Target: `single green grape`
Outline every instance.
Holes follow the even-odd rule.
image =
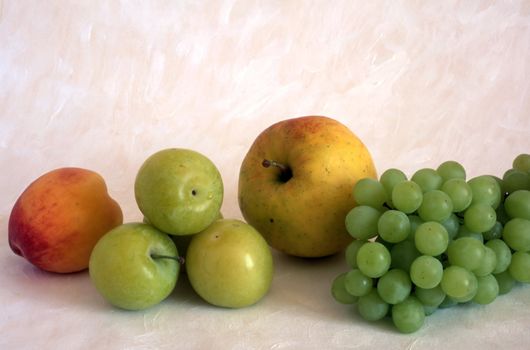
[[[390,168],[385,171],[380,177],[379,181],[384,187],[387,194],[388,204],[392,205],[391,201],[392,193],[393,189],[396,184],[407,180],[406,176],[400,169]]]
[[[377,228],[378,228],[379,236],[386,241],[392,243],[396,243],[405,240],[409,236],[410,232],[410,222],[408,216],[404,213],[400,211],[396,210],[388,210],[381,215],[378,221]]]
[[[442,289],[439,284],[432,288],[427,289],[419,287],[415,287],[415,296],[425,305],[438,307],[444,300],[446,296]]]
[[[388,251],[390,251],[394,244],[394,243],[389,242],[385,240],[380,236],[382,235],[378,235],[375,239],[374,241],[382,244],[386,247]]]
[[[384,187],[378,180],[370,178],[361,178],[355,185],[353,189],[353,195],[355,202],[359,205],[366,205],[374,208],[380,210],[388,198],[387,194]]]
[[[422,202],[423,198],[423,194],[422,190],[419,185],[412,181],[402,181],[394,186],[392,193],[392,200],[393,204],[396,209],[405,213],[410,214],[414,212],[418,209]]]
[[[511,193],[520,190],[526,190],[530,188],[530,175],[528,172],[516,169],[508,169],[504,174],[502,179],[503,181],[503,191],[507,193]]]
[[[506,242],[509,247],[516,251],[521,251],[526,252],[530,251],[530,220],[519,218],[514,218],[506,223],[503,229],[502,235],[502,239]]]
[[[449,237],[447,231],[443,225],[437,222],[433,221],[429,221],[420,225],[417,229],[415,235],[415,245],[419,252],[425,255],[436,256],[441,254],[447,249],[449,241]]]
[[[452,241],[449,245],[447,251],[447,256],[450,264],[465,268],[471,271],[479,267],[484,255],[484,245],[479,240],[469,237],[462,237]]]
[[[423,326],[425,318],[425,313],[424,308],[422,304],[415,296],[410,296],[402,302],[397,304],[392,307],[392,320],[394,324],[399,331],[403,333],[412,333],[418,330]]]
[[[471,203],[472,199],[472,190],[468,183],[463,179],[458,178],[454,178],[448,180],[442,185],[441,190],[448,195],[451,200],[453,204],[453,212],[461,212],[465,210]]]
[[[448,234],[449,240],[450,240],[454,239],[457,235],[460,227],[460,222],[458,217],[453,213],[454,214],[451,214],[449,218],[441,222],[442,226],[444,226]]]
[[[489,175],[493,178],[494,178],[499,186],[501,193],[501,199],[500,203],[504,202],[503,201],[503,197],[506,193],[504,181],[502,178],[493,175]]]
[[[499,287],[499,295],[507,294],[508,293],[512,290],[516,283],[516,281],[511,275],[508,270],[505,271],[497,274],[493,274],[498,283]]]
[[[422,304],[424,308],[425,316],[429,316],[435,313],[438,309],[438,307],[436,306],[429,306],[422,303]]]
[[[346,273],[342,273],[336,277],[333,281],[331,287],[331,293],[333,298],[338,302],[342,304],[352,304],[356,302],[358,298],[348,293],[345,287],[345,279]]]
[[[366,243],[368,241],[360,240],[353,240],[347,247],[345,250],[345,258],[348,265],[352,268],[357,268],[357,253],[360,247]]]
[[[491,229],[487,231],[482,233],[483,237],[483,239],[487,241],[495,239],[500,238],[502,237],[503,225],[498,220],[494,225]],[[498,217],[496,213],[497,219],[499,218]]]
[[[419,185],[423,192],[429,192],[427,191],[438,190],[442,186],[443,180],[441,176],[434,169],[428,168],[423,168],[416,171],[411,178],[411,180]]]
[[[445,192],[438,190],[431,190],[431,191],[424,193],[424,195],[422,203],[418,209],[418,213],[420,217],[425,221],[436,221],[441,222],[449,218],[453,210],[453,206],[452,202],[450,198]]]
[[[444,162],[438,166],[436,170],[438,174],[442,177],[443,182],[453,179],[457,179],[466,180],[466,172],[464,167],[459,163],[453,160],[449,160]]]
[[[436,287],[441,281],[443,273],[443,267],[441,262],[437,259],[431,256],[426,255],[422,255],[414,260],[410,268],[410,277],[413,283],[417,286],[421,288],[428,289]]]
[[[464,225],[460,225],[456,238],[470,237],[479,241],[482,243],[484,242],[484,238],[483,234],[478,232],[474,232],[470,230]]]
[[[412,263],[417,257],[421,255],[417,249],[413,241],[406,240],[396,244],[392,247],[390,251],[391,257],[391,268],[396,268],[401,269],[408,272]]]
[[[512,165],[513,168],[516,169],[530,173],[530,154],[520,154],[514,158]]]
[[[507,213],[505,209],[505,202],[501,202],[497,208],[496,207],[496,211],[497,221],[498,221],[503,225],[511,219],[511,218]]]
[[[347,232],[356,239],[365,240],[375,237],[377,234],[377,224],[381,215],[380,211],[369,206],[365,205],[361,205],[355,207],[348,212],[345,219],[345,224]]]
[[[530,254],[526,252],[518,251],[513,253],[510,265],[509,264],[508,270],[510,274],[516,281],[526,283],[530,283]]]
[[[477,292],[472,300],[477,303],[483,305],[488,304],[494,301],[499,294],[499,285],[496,278],[493,275],[489,274],[488,275],[482,276],[477,277]]]
[[[375,278],[381,277],[383,275],[387,272],[390,266],[391,258],[390,253],[384,245],[378,242],[368,242],[360,247],[357,253],[357,265],[359,270],[368,277]]]
[[[424,222],[418,215],[408,215],[410,224],[411,226],[411,231],[408,237],[406,238],[409,240],[414,241],[414,238],[415,232],[419,226],[420,225]]]
[[[471,300],[475,295],[477,291],[478,285],[477,279],[473,273],[462,267],[454,265],[448,267],[444,270],[442,279],[440,284],[443,291],[450,297],[459,302],[465,302]]]
[[[458,302],[452,298],[446,295],[446,296],[442,302],[439,306],[440,309],[443,309],[452,307],[458,305]]]
[[[354,296],[359,297],[368,294],[371,290],[373,286],[373,280],[369,277],[365,276],[359,269],[353,269],[346,273],[344,282],[345,288],[348,293]]]
[[[398,269],[392,269],[387,272],[381,277],[378,279],[377,286],[377,290],[379,295],[386,303],[391,304],[396,304],[406,299],[410,294],[412,286],[411,281],[409,275],[405,271]]]
[[[492,206],[495,210],[501,202],[501,188],[499,184],[493,176],[486,175],[482,175],[471,179],[468,182],[472,190],[472,204],[477,203],[483,203]]]
[[[496,264],[494,270],[491,272],[494,274],[498,274],[503,272],[507,270],[507,269],[510,264],[512,255],[509,247],[503,240],[499,239],[492,239],[485,243],[485,246],[491,249],[495,253],[496,259]]]
[[[512,193],[505,199],[504,206],[505,210],[507,214],[510,218],[521,218],[525,219],[530,220],[530,191],[526,190],[519,190]]]
[[[369,293],[359,298],[357,304],[357,309],[362,318],[368,321],[376,321],[381,319],[385,317],[389,310],[389,306],[378,294],[376,289],[372,289]]]
[[[485,232],[491,229],[495,224],[497,219],[495,210],[489,205],[482,203],[475,203],[468,207],[464,214],[464,225],[471,231],[480,233]]]
[[[479,277],[491,274],[495,269],[497,265],[497,260],[495,251],[491,248],[485,245],[483,248],[484,249],[484,253],[480,263],[478,267],[472,271],[477,277]]]

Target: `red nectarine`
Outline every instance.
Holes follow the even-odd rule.
[[[9,245],[15,254],[22,256],[36,266],[46,271],[64,273],[80,271],[87,268],[90,255],[93,248],[101,236],[124,221],[121,209],[117,202],[109,196],[104,179],[98,174],[90,170],[79,168],[60,168],[44,174],[29,185],[20,196],[12,209],[8,225]]]

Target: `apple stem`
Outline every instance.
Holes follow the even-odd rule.
[[[273,166],[278,168],[283,172],[287,172],[288,170],[287,166],[284,166],[286,165],[280,163],[273,160],[264,159],[262,163],[262,166],[266,168]]]
[[[153,254],[150,256],[154,259],[171,259],[177,261],[180,265],[184,265],[185,261],[185,258],[181,256],[176,256],[178,257],[163,255]]]
[[[279,181],[284,183],[290,180],[293,176],[292,171],[289,167],[281,163],[277,162],[273,160],[264,159],[262,163],[262,167],[268,168],[272,166],[278,168],[280,171]]]

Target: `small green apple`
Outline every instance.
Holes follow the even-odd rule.
[[[118,226],[104,235],[95,246],[91,254],[89,262],[89,274],[96,288],[106,300],[115,306],[130,310],[141,310],[157,304],[166,298],[173,290],[176,284],[180,269],[180,259],[175,245],[168,235],[147,224],[139,223],[129,223]]]
[[[194,290],[206,301],[217,306],[232,308],[239,308],[248,306],[256,303],[269,291],[273,275],[273,261],[270,249],[263,237],[251,226],[239,220],[231,219],[221,219],[216,221],[205,230],[195,235],[189,245],[186,257],[186,269],[189,280]]]
[[[217,217],[223,200],[223,184],[221,176],[216,166],[205,156],[193,150],[172,148],[159,151],[149,157],[140,168],[135,180],[135,198],[140,210],[153,226],[166,233],[176,235],[185,235],[194,234],[203,230],[211,224]]]

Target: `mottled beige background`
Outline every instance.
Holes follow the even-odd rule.
[[[140,219],[132,189],[135,173],[145,157],[165,147],[189,147],[204,153],[217,164],[224,178],[226,194],[223,210],[226,217],[241,217],[237,204],[237,180],[240,162],[257,134],[272,123],[290,117],[312,114],[326,115],[338,119],[351,128],[369,148],[380,172],[394,166],[410,174],[422,167],[435,167],[444,160],[456,159],[466,166],[469,176],[487,174],[502,175],[517,154],[530,152],[530,1],[522,1],[144,1],[0,1],[0,305],[0,349],[62,348],[133,349],[213,348],[250,349],[437,348],[523,348],[530,340],[530,287],[520,287],[486,307],[464,306],[439,312],[428,318],[424,329],[411,336],[401,336],[386,324],[366,324],[348,308],[335,304],[329,297],[329,281],[344,268],[342,257],[310,262],[275,255],[277,270],[270,294],[258,306],[238,311],[216,309],[201,302],[184,282],[170,299],[146,312],[126,313],[108,307],[95,292],[86,273],[64,277],[40,273],[12,254],[7,245],[7,220],[12,204],[28,183],[46,171],[63,166],[80,166],[98,171],[105,177],[112,195],[121,203],[127,221]]]

